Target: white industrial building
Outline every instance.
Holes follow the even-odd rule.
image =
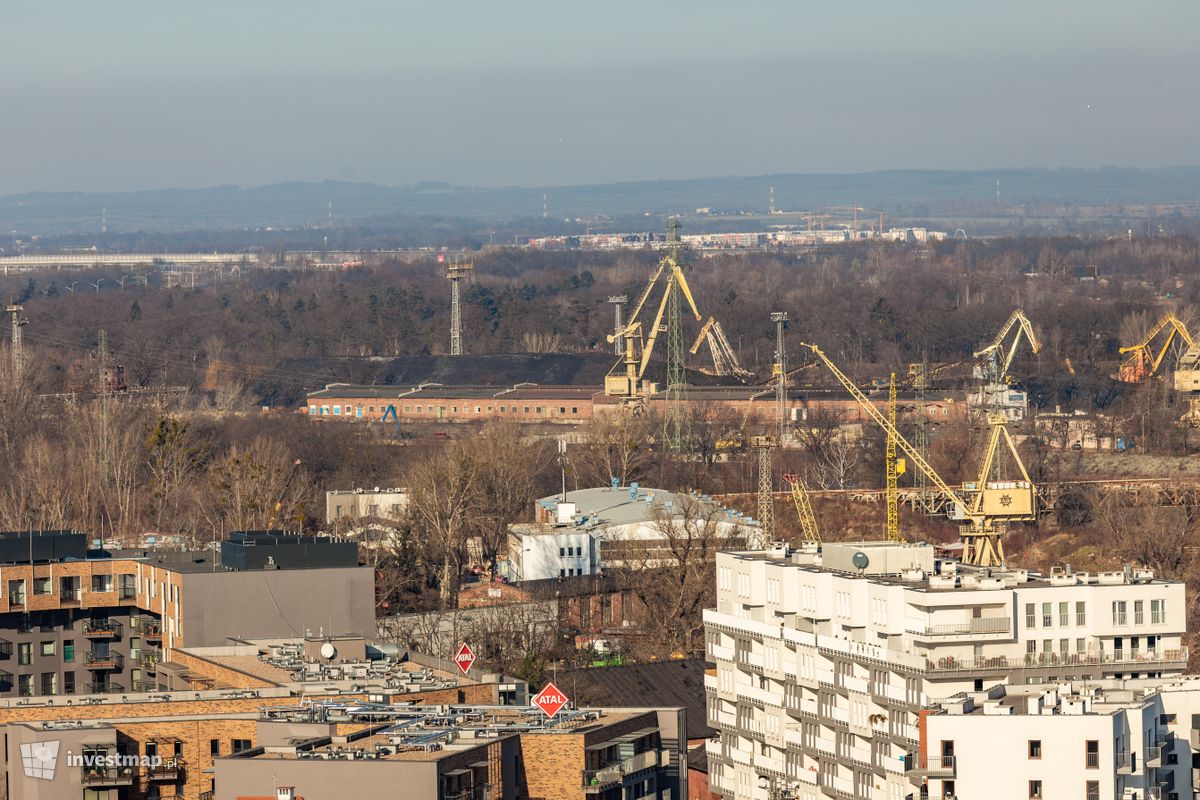
[[[511,525],[507,540],[508,578],[522,581],[596,574],[607,568],[666,566],[676,561],[671,548],[686,536],[704,536],[722,547],[751,548],[758,546],[760,525],[751,518],[716,504],[710,497],[644,488],[633,482],[629,487],[615,486],[583,489],[539,499],[535,505],[535,522]]]
[[[846,797],[898,800],[949,796],[1027,798],[1027,792],[966,791],[961,765],[977,744],[1001,735],[985,727],[994,717],[981,711],[970,744],[955,731],[945,739],[956,744],[943,765],[936,725],[954,726],[951,709],[1000,686],[1044,688],[1066,682],[1076,686],[1158,685],[1176,679],[1186,667],[1184,585],[1156,579],[1150,571],[1131,569],[1106,573],[1073,573],[1067,569],[1044,575],[1017,569],[982,569],[936,559],[928,544],[864,542],[825,544],[821,550],[720,553],[717,558],[717,607],[705,613],[707,652],[717,668],[705,679],[710,722],[721,733],[708,743],[710,788],[724,797],[742,799]],[[1146,777],[1114,768],[1105,798],[1132,797],[1124,788],[1146,787]],[[1114,752],[1141,753],[1154,744],[1140,730],[1119,741],[1115,729],[1106,746]],[[1043,797],[1087,797],[1085,783]],[[984,771],[991,774],[1008,769],[1006,760],[992,757]]]

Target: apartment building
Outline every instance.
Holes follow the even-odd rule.
[[[717,608],[705,612],[708,656],[717,665],[706,678],[709,721],[721,733],[708,744],[710,789],[727,797],[765,799],[782,786],[801,799],[829,795],[890,800],[929,795],[931,775],[921,766],[922,709],[945,699],[1000,684],[1033,686],[1064,681],[1164,680],[1180,676],[1186,665],[1184,584],[1156,579],[1150,571],[1131,569],[1108,573],[1074,573],[1063,569],[1044,575],[1018,569],[980,569],[937,559],[928,544],[860,542],[827,544],[820,550],[721,553],[717,559]]]
[[[995,686],[983,692],[966,693],[943,701],[922,717],[920,754],[910,765],[927,778],[929,798],[964,797],[1049,798],[1177,800],[1194,797],[1193,759],[1200,730],[1192,714],[1200,704],[1200,686],[1193,680],[1184,680],[1139,687],[1137,681],[1096,682],[1075,681],[1047,686]]]
[[[339,540],[273,532],[235,532],[222,545],[219,559],[211,552],[106,551],[89,549],[87,535],[71,531],[0,532],[0,698],[155,691],[158,666],[182,646],[223,644],[228,636],[259,637],[304,635],[305,630],[368,633],[374,630],[374,586],[372,569],[358,566],[356,545]]]
[[[678,562],[672,545],[684,537],[709,537],[715,548],[723,546],[740,548],[757,546],[760,525],[749,517],[715,503],[711,497],[642,487],[635,483],[623,488],[615,480],[611,486],[576,490],[536,500],[534,508],[534,522],[511,525],[507,539],[507,576],[516,582],[594,575],[608,568],[668,566]]]
[[[307,639],[237,642],[221,647],[177,648],[175,665],[187,668],[184,684],[149,694],[25,698],[0,705],[0,728],[6,744],[0,751],[4,800],[212,800],[214,762],[223,757],[261,747],[259,721],[267,710],[276,717],[310,719],[314,703],[370,704],[373,709],[413,708],[427,705],[440,709],[459,702],[500,707],[528,702],[524,682],[482,672],[469,679],[451,663],[413,653],[388,653],[388,646],[348,637],[311,637]],[[342,734],[366,727],[335,719]]]
[[[214,800],[272,797],[284,786],[290,797],[317,800],[378,796],[389,787],[403,787],[396,796],[424,800],[634,800],[683,800],[687,797],[686,712],[681,708],[565,709],[551,719],[534,708],[478,705],[401,708],[371,704],[325,703],[303,709],[266,709],[258,724],[257,747],[216,759]]]

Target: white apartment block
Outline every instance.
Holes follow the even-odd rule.
[[[1113,681],[1109,688],[1093,682],[1075,681],[1052,686],[996,686],[985,692],[967,693],[942,702],[924,716],[920,755],[916,761],[927,779],[929,798],[1049,798],[1168,800],[1193,799],[1192,744],[1197,735],[1192,713],[1200,704],[1200,687],[1195,680],[1185,679],[1138,688],[1138,681]]]
[[[720,553],[717,559],[717,608],[705,612],[708,655],[717,669],[705,679],[709,721],[721,733],[708,744],[710,789],[736,800],[833,797],[897,800],[944,796],[946,779],[955,781],[954,767],[930,769],[927,717],[939,701],[1001,685],[1035,686],[1070,681],[1157,679],[1180,675],[1186,666],[1184,584],[1157,580],[1147,571],[1036,574],[1017,569],[978,569],[936,559],[929,544],[827,543],[821,550]]]

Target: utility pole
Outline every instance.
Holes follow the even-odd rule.
[[[101,492],[108,492],[109,466],[109,450],[108,405],[110,386],[110,372],[108,368],[109,357],[106,331],[102,329],[98,331],[98,400],[99,418],[100,480]],[[101,525],[100,534],[102,546],[104,539],[104,529]]]
[[[12,342],[12,363],[15,379],[20,380],[23,370],[23,342],[22,327],[28,324],[28,319],[22,317],[23,306],[14,301],[5,308],[11,317]]]
[[[628,300],[627,295],[620,295],[616,296],[609,296],[606,301],[614,306],[614,354],[618,356],[622,355],[624,351],[623,320],[623,306]]]
[[[672,272],[667,285],[667,337],[666,406],[664,416],[664,439],[672,451],[678,453],[690,450],[690,438],[687,431],[686,408],[686,372],[679,284]],[[672,220],[669,235],[670,259],[682,269],[679,259],[680,241],[678,220]]]
[[[787,312],[774,312],[769,316],[776,326],[776,346],[775,359],[772,371],[776,384],[776,413],[778,425],[778,434],[780,447],[785,442],[787,423],[786,390],[787,379],[786,366],[786,354],[784,340],[784,333],[789,317]]]
[[[447,264],[447,277],[451,282],[451,329],[450,333],[451,343],[450,354],[455,356],[463,354],[460,296],[460,289],[459,284],[462,278],[468,275],[473,269],[473,264],[469,263]]]
[[[772,436],[752,436],[751,447],[756,455],[758,478],[757,503],[757,513],[761,528],[762,547],[767,550],[774,541],[775,537],[772,462],[771,450],[776,444]]]

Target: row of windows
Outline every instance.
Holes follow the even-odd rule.
[[[569,547],[559,547],[560,557],[581,557],[583,554],[582,550],[583,550],[582,546],[573,546]]]
[[[132,574],[122,574],[115,576],[111,574],[91,575],[91,592],[106,593],[115,591],[114,580],[118,581],[122,600],[133,599],[136,589],[136,576]],[[63,601],[81,600],[81,584],[79,576],[67,576],[59,578],[59,595]],[[9,605],[25,605],[27,601],[27,593],[28,581],[24,578],[8,580],[7,585]],[[33,596],[49,596],[54,594],[53,578],[40,576],[32,579]]]
[[[364,415],[364,406],[338,405],[309,405],[309,415],[355,416],[360,418]],[[402,414],[421,413],[445,413],[448,407],[432,405],[425,406],[418,405],[414,406],[403,406]],[[499,405],[498,413],[517,413],[521,411],[526,414],[532,413],[543,414],[544,406],[513,406]],[[568,414],[568,407],[562,406],[557,408],[560,415]],[[484,407],[478,405],[474,407],[474,414],[484,413]],[[375,406],[366,406],[365,413],[375,414]],[[576,416],[579,412],[578,407],[569,407],[569,413]],[[450,413],[459,414],[459,406],[450,406]],[[463,413],[471,413],[471,406],[462,406]],[[490,405],[486,407],[486,413],[494,413],[494,407]],[[554,413],[554,407],[545,407],[546,413]],[[381,406],[378,410],[382,413],[385,409]]]

